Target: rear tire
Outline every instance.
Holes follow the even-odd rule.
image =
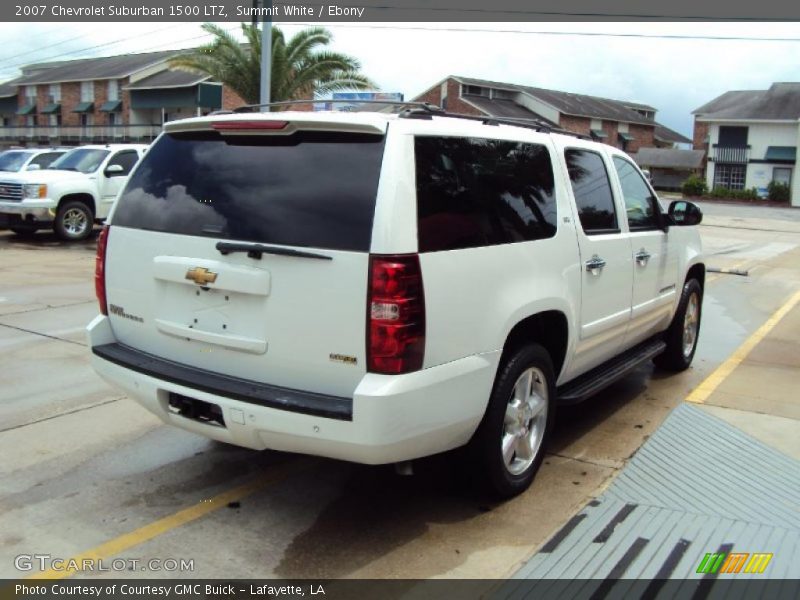
[[[667,345],[665,351],[654,359],[654,363],[659,367],[674,372],[679,372],[687,369],[691,364],[696,350],[701,319],[703,291],[698,281],[694,279],[690,279],[685,283],[677,310],[669,329],[665,332],[664,339]]]
[[[54,223],[53,227],[56,234],[60,239],[67,241],[79,241],[88,238],[91,234],[93,230],[94,220],[94,216],[91,209],[84,202],[75,200],[66,202],[59,207]]]
[[[532,343],[517,349],[501,364],[484,417],[468,446],[466,456],[469,462],[466,466],[481,488],[498,498],[510,498],[523,492],[529,487],[542,462],[555,411],[555,382],[551,358],[543,347]]]

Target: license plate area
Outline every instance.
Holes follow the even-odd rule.
[[[221,407],[215,404],[189,397],[179,394],[170,392],[168,398],[168,406],[171,413],[190,419],[214,426],[226,428]]]

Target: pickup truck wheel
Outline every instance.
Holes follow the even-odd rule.
[[[690,366],[696,350],[701,318],[703,293],[700,285],[694,278],[685,282],[678,308],[671,324],[664,337],[667,346],[665,351],[653,359],[656,365],[667,370],[677,372],[685,370]]]
[[[93,229],[94,216],[90,208],[84,203],[80,201],[69,201],[61,205],[58,210],[54,223],[54,230],[58,237],[64,240],[71,241],[76,241],[86,239],[91,233]]]
[[[554,417],[554,404],[555,392],[552,362],[546,350],[538,345],[526,345],[515,351],[500,367],[484,418],[470,443],[468,455],[471,467],[478,469],[477,478],[482,487],[494,495],[503,498],[509,498],[522,492],[529,487],[543,460],[546,443]]]

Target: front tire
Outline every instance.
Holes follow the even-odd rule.
[[[88,238],[91,234],[93,230],[94,216],[91,209],[83,201],[68,201],[61,205],[58,210],[53,227],[56,234],[60,239],[67,241],[79,241]]]
[[[529,487],[541,465],[555,412],[555,382],[551,358],[544,348],[534,343],[522,347],[513,352],[500,367],[485,415],[468,447],[469,468],[483,489],[500,498],[510,498],[523,492]]]
[[[694,279],[690,279],[685,283],[677,310],[672,322],[664,337],[667,347],[663,353],[654,358],[654,362],[658,367],[675,372],[686,370],[691,364],[697,347],[702,309],[703,290],[698,281]]]

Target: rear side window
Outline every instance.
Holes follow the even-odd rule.
[[[112,157],[107,164],[106,168],[113,165],[121,166],[123,170],[117,174],[121,176],[130,174],[131,171],[139,159],[139,155],[137,151],[133,150],[126,150],[119,152]]]
[[[552,237],[556,231],[557,214],[555,202],[553,170],[549,153],[545,146],[511,141],[471,138],[441,137],[416,137],[415,144],[419,252],[428,252],[497,245]]]
[[[565,155],[573,193],[577,206],[581,224],[585,233],[590,234],[612,233],[619,231],[612,193],[608,174],[602,158],[597,152],[573,148],[565,150]]]
[[[300,132],[290,135],[221,135],[215,132],[164,134],[148,151],[126,185],[113,215],[113,225],[170,233],[282,245],[358,251],[369,251],[384,139],[382,135],[317,132]]]

